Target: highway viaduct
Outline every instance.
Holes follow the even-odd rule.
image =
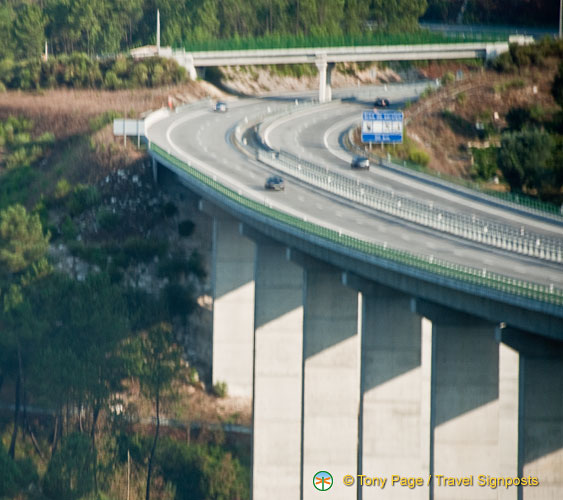
[[[319,102],[327,102],[332,100],[331,74],[335,64],[341,62],[411,61],[418,60],[449,59],[469,59],[474,58],[491,59],[508,50],[510,43],[525,44],[533,42],[533,37],[514,35],[504,42],[433,43],[429,44],[401,45],[383,45],[348,47],[291,48],[286,49],[234,50],[219,51],[189,52],[184,49],[176,50],[169,47],[143,47],[131,50],[132,57],[148,57],[157,54],[161,56],[174,59],[187,70],[193,81],[197,78],[196,68],[222,66],[272,65],[281,64],[315,64],[319,71]]]
[[[201,198],[200,208],[211,217],[213,232],[213,382],[226,381],[230,394],[253,396],[252,499],[308,499],[324,494],[335,498],[436,499],[560,499],[563,495],[563,304],[531,293],[519,293],[399,261],[390,253],[373,253],[360,244],[350,244],[312,222],[303,223],[266,205],[261,208],[243,190],[222,180],[200,163],[194,169],[171,146],[168,130],[177,117],[171,116],[147,127],[153,161],[177,174],[179,181]],[[540,486],[492,487],[487,478],[537,477]],[[322,493],[313,488],[313,475],[320,470],[329,471],[335,480],[330,492]],[[392,475],[423,478],[426,485],[412,489],[390,484]],[[459,478],[473,476],[473,486],[457,487],[440,486],[437,475]],[[358,476],[389,478],[385,488],[358,486]],[[343,485],[343,477],[350,474],[357,480],[353,486]],[[482,475],[485,486],[477,484]]]

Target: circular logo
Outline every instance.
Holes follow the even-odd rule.
[[[313,480],[313,484],[316,489],[320,491],[327,491],[332,487],[333,483],[333,477],[329,472],[325,471],[319,471],[314,475]]]

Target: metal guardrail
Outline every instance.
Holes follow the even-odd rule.
[[[469,33],[440,33],[427,31],[415,33],[383,34],[376,32],[368,32],[358,35],[324,36],[317,37],[307,36],[283,36],[277,35],[255,38],[220,39],[201,41],[194,40],[178,45],[173,48],[183,48],[190,52],[207,51],[284,49],[299,48],[376,46],[395,45],[414,45],[436,43],[444,43],[495,42],[508,42],[509,35],[505,33],[496,33],[492,32],[482,33],[475,32]]]
[[[383,158],[367,151],[355,144],[347,137],[346,143],[352,153],[370,157],[370,159],[378,161],[383,166],[398,173],[416,177],[449,188],[464,192],[495,203],[495,204],[513,208],[532,214],[548,218],[556,222],[563,222],[563,206],[559,207],[530,197],[523,194],[490,190],[481,188],[477,183],[444,174],[427,172],[423,167],[408,161],[400,161],[394,157]],[[353,127],[348,133],[353,133]]]
[[[520,254],[558,263],[563,262],[563,241],[528,231],[522,228],[487,220],[471,215],[454,213],[429,203],[423,202],[363,183],[356,179],[301,159],[287,152],[262,150],[258,149],[255,153],[258,160],[315,186],[332,193],[395,217],[468,240]],[[280,113],[275,113],[275,120],[303,109],[296,106],[287,108]],[[252,122],[258,123],[272,114],[262,114],[253,118]],[[238,124],[235,136],[240,141],[242,126]],[[260,130],[264,127],[261,122]]]
[[[363,183],[356,179],[300,159],[285,151],[273,152],[257,150],[257,159],[275,168],[339,196],[395,217],[475,242],[548,261],[561,263],[563,259],[563,244],[562,240],[548,239],[541,235],[510,226],[468,215],[451,212],[435,206],[431,203],[423,202]]]
[[[150,150],[203,185],[219,194],[226,200],[280,225],[300,237],[318,238],[329,243],[358,252],[362,255],[378,257],[420,273],[429,273],[434,276],[452,279],[465,285],[470,289],[478,287],[558,306],[563,306],[563,289],[516,279],[496,273],[426,256],[418,255],[360,239],[341,231],[337,231],[297,217],[251,199],[241,193],[229,188],[185,162],[168,153],[157,145],[150,143]]]

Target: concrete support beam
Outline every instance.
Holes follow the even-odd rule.
[[[359,356],[358,293],[341,284],[341,272],[332,267],[314,264],[306,268],[304,323],[303,434],[303,452],[302,499],[316,498],[319,493],[313,486],[313,475],[321,470],[329,471],[334,479],[331,493],[336,499],[356,499],[356,488],[343,486],[342,479],[345,474],[356,474],[358,433],[359,382]]]
[[[252,393],[253,351],[254,325],[254,269],[255,247],[254,243],[241,235],[239,221],[216,210],[213,219],[213,251],[212,276],[214,300],[213,305],[213,345],[212,378],[213,384],[226,381],[228,394],[251,397]]]
[[[301,445],[303,330],[303,298],[304,276],[303,269],[287,259],[285,247],[263,239],[257,246],[255,280],[256,301],[255,314],[254,388],[253,407],[253,451],[252,496],[253,500],[299,500],[301,489]]]
[[[373,292],[362,295],[361,408],[361,467],[363,475],[373,475],[375,470],[379,476],[390,478],[394,473],[410,477],[427,477],[429,472],[430,442],[430,395],[431,323],[410,311],[410,297],[385,287],[378,287]],[[363,487],[360,491],[362,499],[402,499],[406,497],[423,500],[428,498],[428,488],[419,488],[406,492],[404,488],[387,486],[384,490]],[[422,359],[423,341],[426,360]]]
[[[468,499],[497,500],[498,490],[477,486],[477,477],[481,474],[499,475],[499,386],[498,382],[499,364],[499,353],[494,334],[494,325],[474,317],[417,300],[414,305],[414,310],[432,321],[432,353],[431,454],[431,469],[434,479],[431,491],[433,500]],[[445,486],[437,475],[452,477],[474,476],[474,486],[462,487]]]

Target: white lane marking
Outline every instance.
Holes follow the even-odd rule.
[[[323,206],[321,203],[317,203],[316,202],[315,207],[320,210],[321,208],[322,210]]]
[[[349,126],[353,123],[357,122],[357,116],[352,119],[349,117],[346,119],[336,123],[327,129],[324,134],[323,138],[323,142],[327,150],[334,156],[346,162],[350,162],[352,155],[344,153],[343,151],[332,148],[328,143],[328,139],[329,135],[333,133],[337,129],[343,127],[343,123]]]
[[[338,217],[342,218],[343,217],[343,213],[342,212],[337,210],[336,212],[335,210],[335,215]]]

